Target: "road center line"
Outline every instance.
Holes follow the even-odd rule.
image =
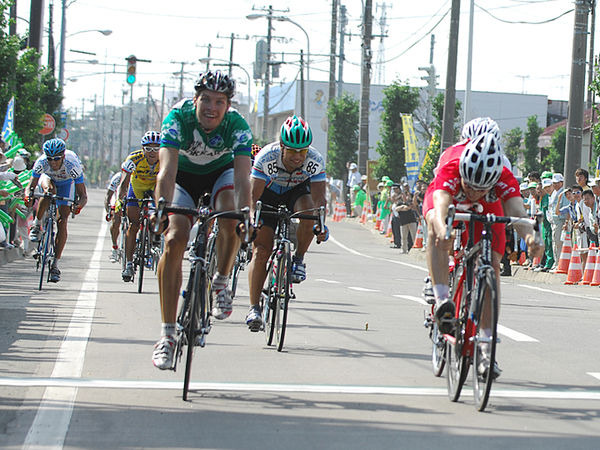
[[[101,255],[107,228],[107,222],[102,220],[96,243],[72,316],[69,326],[58,353],[51,378],[63,378],[71,377],[75,379],[81,376],[85,355],[86,348],[91,329],[96,303]],[[78,386],[73,384],[67,386],[55,385],[48,383],[37,412],[23,445],[24,449],[62,448],[70,423]]]
[[[380,290],[371,289],[367,288],[351,286],[347,287],[352,290],[363,292],[380,292]]]
[[[400,386],[331,385],[283,384],[274,383],[201,382],[190,382],[190,391],[259,392],[316,393],[331,394],[347,394],[413,396],[447,396],[447,389],[438,387]],[[0,378],[0,385],[20,387],[44,386],[60,389],[94,388],[109,389],[155,390],[182,390],[182,381],[109,380],[105,379],[60,378]],[[492,389],[491,397],[504,398],[553,399],[562,400],[600,400],[600,390],[579,391],[536,389],[518,390]],[[469,397],[473,395],[469,390],[465,390],[462,396]]]

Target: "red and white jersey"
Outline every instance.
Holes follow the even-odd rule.
[[[461,183],[461,178],[459,169],[460,157],[465,148],[468,141],[463,141],[445,150],[441,156],[438,165],[436,174],[429,187],[432,191],[439,190],[445,190],[451,194],[455,202],[462,202],[466,200],[466,195],[462,192]],[[503,167],[500,178],[494,187],[486,197],[486,202],[492,202],[498,199],[505,201],[513,197],[520,197],[520,193],[519,184],[513,174],[507,167]]]

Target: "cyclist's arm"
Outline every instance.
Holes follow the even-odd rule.
[[[178,167],[178,150],[173,147],[161,147],[159,151],[159,161],[160,169],[156,180],[155,199],[157,200],[163,197],[169,204],[173,198]]]
[[[234,187],[236,208],[239,209],[250,206],[251,202],[250,178],[250,174],[252,166],[252,162],[250,156],[244,155],[238,155],[234,157]]]
[[[122,174],[121,179],[117,193],[117,198],[119,199],[123,199],[127,194],[128,187],[130,182],[131,174],[131,173],[124,170],[121,170]]]
[[[534,232],[532,225],[525,223],[516,223],[512,225],[520,237],[524,239],[530,250],[531,256],[541,256],[544,250],[543,242],[536,242]],[[503,202],[503,206],[504,214],[508,216],[521,217],[528,217],[527,213],[524,207],[523,202],[521,197],[512,197]]]
[[[310,186],[311,194],[312,199],[315,207],[317,208],[322,206],[325,207],[327,202],[326,199],[326,181],[321,181],[319,182],[311,182]]]
[[[105,194],[104,204],[105,210],[108,214],[110,211],[110,201],[112,197],[115,193],[116,192],[110,189],[107,189],[106,196]]]
[[[87,203],[87,191],[85,185],[85,183],[77,183],[79,184],[75,184],[75,188],[77,199],[78,197],[77,204],[79,207],[79,209],[83,208]]]

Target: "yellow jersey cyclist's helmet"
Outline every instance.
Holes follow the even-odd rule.
[[[301,117],[295,115],[287,118],[282,125],[280,133],[280,139],[284,146],[295,149],[301,149],[309,147],[312,142],[312,132],[307,122]]]
[[[235,95],[235,81],[226,74],[218,70],[214,72],[208,71],[199,74],[199,76],[194,86],[197,95],[199,95],[202,91],[207,90],[223,93],[230,99]]]
[[[475,137],[468,142],[465,149],[460,156],[459,171],[462,178],[468,185],[475,189],[482,190],[491,188],[496,184],[500,177],[504,166],[502,154],[500,146],[494,134],[490,132]]]
[[[153,144],[160,145],[161,140],[161,136],[160,132],[154,131],[149,131],[144,134],[144,135],[141,140],[141,145],[144,146]]]

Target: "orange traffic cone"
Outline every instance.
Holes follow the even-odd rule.
[[[556,273],[564,274],[568,273],[569,264],[572,250],[571,245],[571,233],[567,232],[565,234],[565,239],[563,243],[559,260],[556,271]]]
[[[594,267],[592,279],[590,283],[590,286],[600,286],[600,249],[597,249],[596,256],[596,262]]]
[[[337,222],[341,221],[341,216],[342,208],[345,209],[341,203],[337,202],[335,202],[333,218],[331,219],[335,222]]]
[[[589,285],[593,278],[593,273],[595,268],[597,257],[597,250],[594,246],[590,246],[582,281],[578,284]]]
[[[569,266],[568,274],[567,275],[567,279],[564,284],[569,285],[577,284],[581,280],[582,276],[581,258],[578,250],[576,245],[573,249]]]
[[[360,219],[360,224],[365,224],[367,221],[370,214],[372,214],[371,206],[369,201],[368,200],[364,202],[362,211]]]
[[[423,229],[421,223],[419,223],[416,234],[415,241],[412,248],[423,248]]]
[[[524,265],[527,259],[527,257],[525,252],[521,252],[521,254],[519,258],[518,263],[520,265]]]

